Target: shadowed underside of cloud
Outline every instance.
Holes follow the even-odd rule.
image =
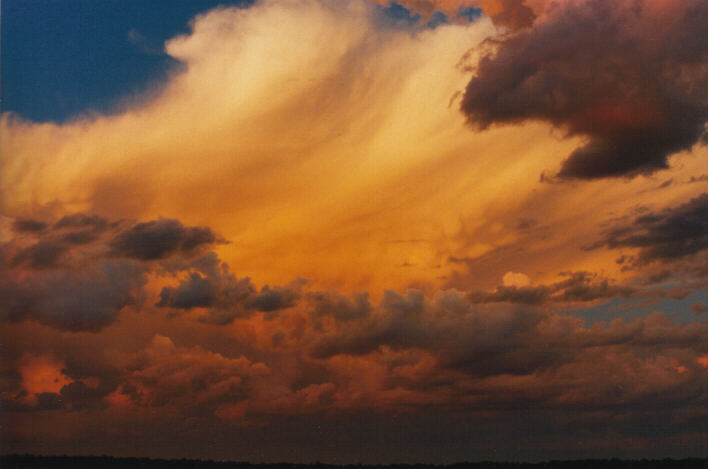
[[[45,223],[40,230],[17,229],[18,237],[3,245],[3,253],[13,258],[36,243],[99,226],[94,238],[81,243],[66,243],[60,262],[40,267],[23,260],[2,273],[0,319],[19,334],[4,334],[10,352],[0,371],[3,409],[19,421],[32,415],[99,416],[107,422],[144,419],[147,411],[155,422],[178,417],[195,426],[227,423],[255,428],[293,416],[328,418],[374,411],[378,414],[458,411],[503,413],[522,408],[551,412],[624,412],[628,407],[654,416],[658,409],[694,409],[707,404],[701,387],[708,365],[708,325],[700,323],[676,324],[659,312],[629,322],[621,319],[589,326],[570,314],[558,314],[545,305],[556,302],[579,302],[642,294],[639,287],[629,288],[589,272],[573,272],[554,284],[532,286],[522,273],[504,276],[508,285],[491,292],[439,291],[431,296],[413,288],[403,293],[387,290],[377,302],[366,292],[308,291],[305,280],[257,288],[248,277],[238,279],[210,248],[221,238],[208,228],[184,226],[180,221],[160,219],[137,224],[77,216],[62,223]],[[130,341],[116,330],[139,317],[140,325],[129,323]],[[40,339],[21,343],[27,333],[36,333]],[[686,205],[698,211],[700,197]],[[676,213],[694,213],[683,206]],[[656,216],[650,223],[662,224]]]
[[[131,261],[119,260],[105,260],[83,270],[68,270],[62,269],[36,272],[31,274],[15,275],[11,272],[5,272],[0,279],[0,290],[4,301],[0,308],[0,316],[3,320],[15,322],[30,319],[65,330],[96,332],[115,321],[123,307],[136,303],[145,280],[143,267]]]
[[[630,297],[639,291],[635,288],[629,286],[613,284],[608,278],[598,278],[598,275],[588,272],[574,272],[570,273],[562,273],[567,279],[548,285],[534,285],[520,286],[508,285],[498,286],[494,292],[475,291],[469,292],[467,298],[474,303],[493,303],[504,302],[534,305],[556,302],[590,302],[603,299],[609,299],[617,296]]]
[[[615,228],[608,232],[602,241],[593,245],[589,249],[605,246],[611,248],[619,248],[626,247],[639,249],[635,264],[641,265],[656,261],[668,262],[696,255],[708,249],[708,193],[704,193],[684,204],[655,213],[644,214],[635,218],[631,224]]]
[[[673,153],[688,149],[701,138],[708,115],[708,72],[705,67],[708,56],[708,44],[705,40],[705,26],[708,22],[708,4],[701,0],[689,0],[680,2],[592,0],[579,0],[557,3],[531,29],[492,39],[494,51],[479,62],[464,94],[461,108],[473,126],[484,129],[494,124],[512,124],[535,120],[545,121],[566,131],[568,136],[583,136],[587,141],[566,159],[557,175],[561,178],[589,179],[635,175],[667,168],[667,158]]]
[[[199,317],[199,321],[223,325],[229,324],[238,318],[248,317],[260,311],[270,315],[294,305],[301,295],[300,291],[304,282],[297,280],[285,286],[263,286],[259,291],[248,277],[239,279],[231,272],[226,264],[221,262],[214,253],[210,253],[189,263],[169,266],[175,272],[189,271],[176,286],[167,286],[162,288],[159,301],[155,306],[174,308],[180,310],[189,310],[195,308],[204,308],[206,313]]]
[[[176,253],[189,254],[201,247],[223,241],[216,236],[209,227],[185,227],[178,220],[164,219],[152,221],[138,224],[120,233],[110,242],[111,252],[115,256],[146,260],[154,260],[168,257]]]
[[[115,321],[123,308],[129,305],[139,305],[148,273],[157,269],[157,264],[148,262],[174,257],[182,258],[196,255],[207,247],[223,241],[208,228],[183,226],[178,220],[164,219],[143,223],[112,222],[100,216],[79,213],[65,216],[53,224],[37,220],[21,219],[15,221],[12,228],[19,236],[0,246],[0,254],[7,265],[0,275],[0,288],[4,300],[0,308],[0,317],[7,321],[20,321],[30,319],[65,330],[97,332]]]
[[[566,230],[550,213],[623,209],[621,205],[584,205],[594,195],[574,199],[568,186],[541,187],[540,191],[559,189],[558,198],[533,210],[519,210],[500,221],[485,190],[503,193],[503,198],[526,198],[517,183],[534,165],[515,165],[491,152],[498,165],[481,170],[483,155],[469,167],[449,167],[436,177],[433,165],[416,163],[415,179],[391,176],[405,170],[397,164],[416,159],[399,137],[422,153],[454,156],[469,162],[466,143],[450,151],[440,144],[457,138],[445,132],[454,128],[463,136],[478,136],[460,127],[461,114],[445,107],[450,93],[467,83],[464,75],[442,88],[427,109],[406,107],[431,89],[442,67],[407,69],[418,49],[404,49],[410,37],[386,49],[390,36],[377,36],[368,22],[335,23],[331,2],[258,2],[251,11],[217,10],[195,22],[195,33],[170,43],[196,74],[182,76],[197,85],[186,94],[195,100],[169,109],[169,116],[190,116],[185,126],[155,113],[156,119],[138,122],[124,137],[112,137],[121,156],[100,181],[118,200],[128,191],[113,183],[118,168],[129,167],[121,176],[133,181],[132,167],[123,158],[154,161],[162,183],[204,169],[204,185],[162,185],[164,205],[153,205],[139,223],[77,213],[56,220],[16,219],[13,238],[0,249],[8,267],[0,279],[0,340],[5,351],[0,368],[1,409],[10,417],[3,429],[15,442],[82,442],[112,452],[113,436],[123,437],[130,452],[137,443],[160,447],[153,438],[162,438],[166,447],[199,440],[199,446],[214,449],[213,439],[230,448],[239,440],[220,430],[248,427],[244,434],[277,429],[285,419],[314,422],[312,440],[323,446],[321,426],[340,418],[347,430],[335,429],[353,447],[350,422],[371,414],[378,424],[431,414],[438,424],[425,428],[428,448],[445,451],[449,433],[465,435],[467,445],[484,433],[466,418],[483,416],[500,428],[496,419],[505,418],[504,427],[522,435],[528,411],[538,412],[545,423],[560,415],[568,420],[554,430],[576,429],[575,438],[561,442],[546,433],[538,438],[559,446],[569,443],[595,449],[621,435],[618,445],[646,446],[658,441],[702,449],[698,436],[705,417],[708,329],[693,316],[683,324],[668,313],[587,325],[571,308],[615,297],[640,297],[653,288],[612,278],[617,266],[608,252],[606,262],[581,267],[568,239],[586,229],[591,241],[599,215],[587,218],[567,234],[561,262],[526,263],[523,249],[540,249],[528,240],[535,235],[554,248],[553,233]],[[587,100],[576,90],[589,74],[573,57],[572,33],[549,48],[550,56],[563,58],[546,71],[547,60],[530,41],[576,10],[562,5],[542,16],[519,7],[508,19],[493,14],[491,5],[526,6],[527,1],[472,2],[515,33],[496,39],[500,53],[487,59],[475,80],[492,80],[506,49],[527,40],[529,52],[518,57],[539,65],[540,77],[529,79],[540,99],[555,97],[579,101],[557,112],[537,111],[547,104],[536,103],[532,114],[493,116],[483,125],[541,118],[592,140],[623,142],[629,125],[621,106],[600,108],[612,122],[593,117],[595,110],[584,107],[600,92],[590,85]],[[473,213],[481,225],[495,227],[486,239],[474,233],[460,243],[476,252],[499,241],[513,252],[498,263],[533,276],[569,269],[573,271],[553,283],[533,284],[525,274],[504,275],[504,286],[490,291],[468,291],[470,284],[456,284],[465,291],[435,291],[437,283],[417,282],[413,265],[426,269],[425,279],[450,274],[440,259],[451,259],[460,245],[435,236],[455,225],[430,216],[444,205],[451,208],[450,221],[459,211]],[[636,248],[642,253],[674,244],[688,258],[704,249],[704,196],[673,210],[635,218],[626,230],[608,236],[602,246]],[[266,268],[260,272],[235,255],[229,266],[213,251],[223,240],[212,228],[154,216],[184,213],[185,220],[208,217],[240,242],[232,251],[253,251]],[[295,154],[312,133],[318,147],[346,126],[387,129],[395,134],[346,134],[342,145],[321,160]],[[358,175],[349,164],[369,155],[384,165],[362,170],[404,191],[382,192],[387,207],[364,199],[379,197],[380,186],[367,184],[347,186],[344,172]],[[441,40],[420,56],[422,63],[467,40],[456,24],[425,31],[410,42],[420,44],[438,34]],[[345,170],[324,174],[319,184],[286,165],[273,174],[268,166],[284,155],[320,169],[326,163]],[[371,245],[396,243],[396,252],[411,256],[403,281]],[[678,55],[672,60],[685,68],[674,96],[681,98],[698,96],[696,68]],[[338,264],[336,271],[314,268],[313,282],[287,281],[306,271],[312,246],[323,253],[327,264]],[[406,78],[383,82],[348,80],[382,66],[369,48],[403,60],[385,61],[382,75]],[[356,256],[372,256],[371,268],[358,267],[366,274],[379,270],[377,281],[339,284],[331,279],[355,277]],[[452,117],[431,122],[444,133],[420,131],[415,122],[438,104]],[[610,13],[623,9],[597,0],[592,7],[606,9],[607,45],[615,47],[617,18]],[[592,77],[610,88],[628,56],[623,50],[609,50],[618,67]],[[641,80],[639,98],[675,82],[676,75]],[[372,103],[394,94],[393,113],[371,121]],[[360,105],[367,125],[323,111]],[[138,138],[132,147],[124,147],[142,129],[166,139],[170,151],[157,151],[157,142]],[[250,106],[239,97],[253,97],[253,108],[263,121],[278,121],[275,130],[235,111]],[[286,202],[281,213],[271,202],[253,203],[252,196],[280,192]],[[328,53],[311,61],[284,45],[301,44]],[[578,80],[536,87],[535,79],[577,74]],[[253,164],[246,158],[247,172],[235,174],[227,170],[246,156],[245,147],[254,149]],[[143,216],[98,202],[94,210],[124,217]],[[342,41],[340,35],[359,34],[373,40],[360,55],[358,42]],[[579,45],[588,46],[587,29],[601,26],[579,20]],[[380,155],[351,143],[388,142]],[[304,6],[327,27],[316,28],[298,13]],[[268,66],[288,64],[288,72],[270,81]],[[436,189],[460,184],[460,190],[433,201]],[[442,414],[466,423],[451,430],[437,419]],[[654,114],[641,112],[639,137],[653,122]],[[425,264],[427,242],[444,251]],[[234,89],[201,94],[209,85],[229,83]],[[357,216],[381,211],[368,225],[357,225]],[[300,193],[318,202],[301,213]],[[356,247],[342,251],[333,239],[342,236]],[[602,61],[579,47],[579,54],[591,65]],[[236,143],[215,153],[206,142]],[[408,206],[426,205],[425,211],[397,215]],[[325,82],[302,73],[324,68]],[[301,118],[303,104],[314,109],[315,119]],[[444,66],[453,71],[462,46]],[[267,106],[280,96],[294,106]],[[289,431],[290,442],[299,447],[301,434]],[[432,231],[409,232],[409,227],[432,225]],[[230,190],[253,183],[246,196]],[[408,80],[409,74],[433,77],[431,81]],[[266,234],[285,240],[274,249]],[[501,113],[508,99],[489,105]],[[101,154],[85,153],[92,167]],[[574,270],[582,268],[602,269],[602,275]],[[704,301],[688,299],[701,314]],[[275,281],[267,286],[243,275]],[[336,200],[342,192],[351,191],[346,203]],[[558,314],[553,310],[560,303],[570,311]],[[49,186],[57,171],[45,170]],[[254,64],[244,64],[241,46]],[[674,45],[652,44],[657,51],[662,46],[674,52]],[[257,22],[259,7],[270,12]],[[637,40],[647,40],[643,30],[636,30]],[[372,436],[390,437],[377,427]],[[329,121],[324,131],[311,124]],[[491,268],[477,270],[489,280]],[[502,226],[517,227],[512,237]],[[308,82],[296,95],[286,93]]]

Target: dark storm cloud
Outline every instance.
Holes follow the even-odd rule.
[[[346,321],[364,318],[371,312],[372,308],[369,299],[369,294],[365,292],[356,293],[350,296],[340,294],[334,291],[330,292],[312,292],[307,294],[307,301],[314,307],[313,314],[315,317],[328,316],[334,317],[337,321]]]
[[[269,313],[294,306],[296,302],[301,296],[300,289],[300,285],[296,282],[287,286],[272,286],[266,285],[257,293],[248,298],[247,305],[249,308]]]
[[[237,318],[249,317],[256,312],[273,313],[294,306],[301,295],[302,281],[297,281],[285,286],[264,286],[258,291],[249,278],[238,278],[228,270],[228,265],[219,262],[215,254],[211,253],[192,262],[173,262],[166,266],[174,272],[189,271],[186,277],[182,278],[176,286],[163,287],[160,293],[160,299],[156,306],[188,310],[194,308],[208,308],[206,314],[200,317],[201,321],[225,325],[230,323]]]
[[[41,240],[33,245],[19,251],[12,257],[12,266],[19,266],[23,265],[35,269],[44,269],[54,267],[58,265],[62,256],[68,251],[69,247],[65,244],[56,239]]]
[[[21,233],[32,234],[40,239],[31,246],[13,249],[14,254],[11,260],[12,265],[35,269],[43,269],[56,267],[60,265],[63,257],[74,245],[86,245],[98,240],[108,228],[117,226],[117,222],[112,224],[106,219],[97,215],[88,215],[81,213],[64,216],[50,227],[50,223],[20,218],[13,221],[13,231]]]
[[[549,321],[566,321],[559,317],[552,317],[534,308],[508,305],[474,305],[467,301],[462,293],[452,291],[441,293],[433,299],[426,299],[421,291],[412,290],[403,295],[388,291],[369,319],[341,327],[336,333],[322,336],[314,345],[311,351],[314,357],[325,358],[340,355],[363,356],[386,347],[396,350],[425,350],[436,355],[440,366],[463,371],[469,375],[478,377],[508,374],[524,374],[543,369],[558,363],[572,359],[573,349],[557,337],[544,338],[543,325]]]
[[[544,19],[537,22],[532,29],[494,39],[496,51],[480,60],[474,77],[467,86],[461,107],[471,124],[483,130],[493,124],[513,124],[531,120],[543,120],[567,131],[568,136],[585,136],[588,142],[568,156],[558,173],[558,177],[587,179],[637,175],[667,167],[667,157],[673,153],[690,148],[703,135],[708,117],[708,43],[705,39],[705,28],[708,23],[708,3],[702,0],[688,0],[667,5],[653,0],[623,1],[609,0],[568,1],[549,8]]]
[[[14,231],[19,232],[40,232],[48,227],[48,223],[42,221],[31,219],[23,218],[19,218],[14,221],[12,227]]]
[[[223,241],[209,227],[185,227],[180,221],[172,219],[161,219],[138,224],[120,233],[110,241],[111,254],[115,256],[146,260],[152,260],[163,259],[175,254],[188,255],[200,248]]]
[[[455,291],[440,293],[433,298],[424,298],[421,292],[410,291],[405,296],[390,291],[368,319],[340,324],[335,330],[321,335],[309,349],[314,358],[325,359],[341,355],[363,357],[375,353],[422,350],[435,356],[436,372],[422,381],[409,382],[406,386],[417,388],[434,385],[437,375],[444,376],[446,370],[477,379],[516,376],[550,376],[562,367],[571,367],[573,374],[596,373],[595,366],[602,370],[617,366],[640,353],[652,368],[655,360],[666,361],[659,366],[676,368],[678,361],[664,356],[678,353],[686,365],[681,374],[691,367],[698,377],[702,372],[699,363],[685,358],[708,352],[705,342],[708,332],[706,325],[697,323],[681,326],[672,323],[659,313],[629,323],[619,319],[607,324],[599,323],[587,328],[581,319],[568,315],[562,315],[523,305],[474,305],[463,294]],[[598,396],[599,390],[592,396],[577,396],[554,403],[553,407],[588,404],[592,400],[598,407],[616,401],[616,396]],[[527,392],[520,389],[517,397],[525,402],[534,395],[552,397],[558,393],[575,394],[573,390],[548,389],[544,391],[534,384],[534,390]],[[599,379],[597,384],[607,387],[606,392],[612,394],[612,384]],[[480,403],[485,407],[495,400],[480,395]],[[510,403],[498,402],[507,409]],[[659,383],[662,377],[651,377]]]
[[[0,316],[2,320],[14,322],[29,319],[64,330],[96,332],[115,321],[122,308],[135,302],[139,296],[145,279],[142,267],[131,261],[104,261],[87,270],[56,270],[35,272],[30,276],[14,276],[9,272],[4,273],[0,285],[3,301],[0,307]]]
[[[655,213],[649,213],[636,217],[631,224],[614,229],[608,232],[603,240],[593,245],[589,249],[605,246],[612,248],[638,248],[639,252],[635,264],[645,264],[652,261],[670,261],[694,255],[708,249],[708,193],[704,193],[684,204]]]
[[[193,272],[176,287],[164,287],[161,291],[160,296],[160,300],[156,305],[162,307],[169,307],[181,309],[188,309],[196,307],[208,307],[214,305],[218,298],[219,294],[219,287],[216,282],[195,272]]]
[[[90,228],[96,231],[104,231],[112,224],[106,219],[98,215],[89,215],[82,213],[73,214],[64,216],[53,225],[53,229],[81,229]]]
[[[161,219],[144,223],[113,222],[100,216],[78,213],[65,216],[52,225],[47,223],[42,226],[22,220],[16,221],[21,236],[4,243],[1,254],[8,264],[0,279],[0,289],[4,301],[0,308],[0,319],[13,322],[31,320],[63,330],[96,332],[114,322],[124,307],[141,303],[145,293],[143,289],[148,271],[166,269],[155,262],[135,262],[157,260],[179,264],[179,259],[199,252],[203,248],[222,240],[208,228],[183,226],[178,220]],[[212,299],[206,289],[210,284],[195,272],[185,284],[175,289],[164,291],[160,302],[178,308],[209,305]],[[195,267],[207,273],[219,272],[219,259],[213,254],[193,261]],[[256,296],[256,290],[247,279],[245,289]],[[235,295],[232,291],[239,282],[233,281],[228,294]],[[26,245],[29,236],[35,240],[34,244]],[[262,302],[266,303],[269,291],[265,291]],[[115,259],[123,256],[130,259]]]
[[[99,410],[107,408],[108,404],[104,399],[108,393],[105,388],[101,386],[94,388],[87,385],[80,381],[75,381],[62,387],[59,393],[53,393],[47,392],[36,395],[37,401],[35,405],[21,404],[9,401],[14,404],[17,411],[39,411],[54,410],[77,411],[88,411]]]

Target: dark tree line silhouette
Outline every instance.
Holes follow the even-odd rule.
[[[447,465],[417,464],[369,465],[365,464],[351,465],[334,465],[318,463],[306,464],[279,463],[259,464],[244,462],[228,462],[205,460],[175,459],[171,460],[143,458],[119,458],[108,456],[46,456],[24,455],[0,455],[0,469],[7,469],[708,469],[708,458],[669,459],[653,460],[642,459],[638,460],[604,459],[586,460],[551,461],[536,463],[490,462],[466,462]]]

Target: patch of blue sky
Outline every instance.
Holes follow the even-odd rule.
[[[472,22],[478,20],[482,15],[482,10],[478,8],[470,7],[464,7],[466,8],[461,8],[458,14],[459,17],[467,19],[467,21]]]
[[[2,18],[1,41],[2,75],[1,108],[3,112],[10,111],[26,119],[39,122],[62,122],[90,112],[110,113],[117,103],[133,94],[142,92],[162,82],[180,64],[163,52],[164,40],[189,31],[189,20],[198,14],[220,5],[248,6],[253,0],[178,0],[147,2],[139,0],[2,0],[0,13]]]
[[[703,289],[699,289],[682,299],[641,297],[637,298],[614,298],[606,302],[585,308],[563,309],[560,313],[576,316],[582,318],[588,326],[601,322],[608,322],[617,318],[623,318],[629,322],[656,312],[661,312],[675,323],[687,324],[693,322],[708,322],[708,313],[697,311],[696,304],[708,305],[708,292]]]
[[[377,7],[386,25],[397,27],[409,27],[427,29],[433,29],[441,25],[450,23],[450,19],[443,13],[438,11],[432,13],[429,18],[425,19],[419,14],[395,2],[392,2],[385,5]],[[462,8],[458,14],[458,19],[462,19],[471,22],[477,20],[481,15],[482,11],[478,9],[469,7],[471,8]]]
[[[443,12],[435,11],[427,20],[417,13],[395,2],[392,2],[386,5],[377,5],[376,7],[384,25],[391,27],[421,29],[433,29],[443,24],[448,24],[448,19]]]

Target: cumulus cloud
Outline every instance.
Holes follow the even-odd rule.
[[[29,319],[64,330],[97,332],[115,321],[122,309],[130,305],[138,305],[142,300],[148,272],[158,268],[157,264],[147,265],[137,261],[152,261],[172,257],[191,256],[206,246],[222,241],[209,228],[186,227],[177,221],[164,219],[136,224],[113,222],[99,216],[79,213],[65,216],[52,225],[42,221],[42,229],[20,229],[17,236],[2,245],[2,255],[7,261],[8,268],[3,270],[0,280],[0,289],[5,300],[0,308],[0,318],[6,321],[20,321]],[[26,228],[26,220],[20,219],[14,223]],[[40,224],[33,221],[32,226]]]
[[[179,347],[167,336],[155,335],[149,345],[133,356],[122,384],[118,392],[129,397],[132,402],[139,406],[158,407],[168,406],[183,410],[207,404],[214,405],[223,401],[235,402],[248,396],[248,381],[250,377],[268,374],[270,370],[262,363],[253,363],[245,357],[230,358],[199,347]]]
[[[265,285],[259,291],[248,277],[239,279],[229,270],[228,264],[222,263],[214,253],[210,253],[189,263],[174,263],[165,265],[174,273],[182,271],[188,272],[176,286],[167,286],[162,288],[159,301],[155,306],[189,310],[195,308],[205,308],[206,312],[198,318],[202,321],[224,325],[229,324],[238,318],[247,317],[259,311],[266,313],[270,316],[280,310],[292,307],[300,297],[303,281],[297,280],[285,286],[276,286]]]
[[[495,124],[510,124],[541,119],[562,129],[570,136],[583,136],[587,142],[571,153],[561,166],[558,176],[562,178],[592,179],[649,173],[667,167],[667,158],[673,153],[688,149],[700,140],[708,114],[708,77],[704,64],[708,58],[704,30],[708,15],[708,6],[701,0],[669,3],[656,0],[643,0],[638,2],[601,0],[563,2],[549,8],[543,18],[531,29],[509,36],[494,39],[494,52],[482,59],[475,68],[475,75],[467,86],[461,105],[471,124],[483,130]]]

